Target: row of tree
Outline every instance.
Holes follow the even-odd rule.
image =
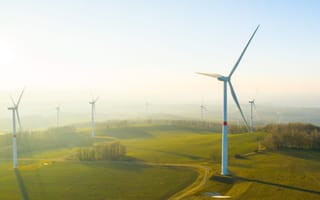
[[[178,120],[172,120],[158,119],[154,119],[152,120],[121,120],[115,121],[117,120],[97,124],[97,130],[105,130],[114,128],[118,128],[129,127],[136,124],[146,123],[147,124],[154,124],[158,125],[175,126],[185,128],[191,128],[207,130],[213,132],[221,132],[222,128],[222,121],[221,123],[209,121],[197,120],[187,120],[189,119],[183,120],[184,119]],[[233,134],[234,133],[243,133],[248,131],[248,129],[242,124],[237,125],[235,124],[229,124],[229,133]]]
[[[69,148],[79,146],[81,147],[86,146],[90,146],[93,144],[93,140],[89,134],[79,134],[74,127],[61,127],[59,128],[53,128],[43,131],[21,132],[17,133],[17,139],[18,153],[23,154],[31,152],[45,150],[61,148]],[[12,146],[12,134],[0,135],[0,145],[3,147],[7,146],[8,147]],[[12,148],[2,148],[0,153],[3,155],[11,155]]]
[[[306,149],[320,149],[320,127],[315,126],[311,124],[293,123],[287,124],[274,124],[268,125],[263,129],[269,134],[264,138],[263,143],[264,146],[271,150],[283,149],[283,148]]]
[[[81,148],[78,149],[77,156],[76,154],[78,160],[84,161],[88,161],[107,160],[119,160],[125,157],[126,153],[126,147],[118,142],[113,142],[111,143],[106,143],[94,145],[93,147]]]

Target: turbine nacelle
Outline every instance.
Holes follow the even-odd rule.
[[[98,101],[99,97],[98,97],[95,99],[92,98],[92,101],[89,101],[89,104],[93,104],[92,105],[96,103]]]
[[[217,78],[219,81],[222,81],[226,82],[230,81],[230,77],[222,76],[221,76]]]

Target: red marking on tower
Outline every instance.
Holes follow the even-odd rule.
[[[16,138],[16,135],[14,133],[13,137]]]
[[[224,121],[223,124],[225,126],[227,126],[227,121]]]

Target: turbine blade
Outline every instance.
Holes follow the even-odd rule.
[[[18,107],[21,100],[23,94],[25,90],[25,87],[24,87],[19,97],[18,101],[16,105]]]
[[[15,101],[14,100],[12,96],[10,96],[12,102],[14,107],[16,107]]]
[[[221,76],[223,75],[217,74],[205,73],[197,72],[195,73],[198,74],[203,75],[215,78],[223,77]]]
[[[18,110],[16,108],[15,110],[17,115],[17,119],[19,127],[20,132],[22,129],[21,122]]]
[[[92,102],[96,103],[98,101],[99,97],[98,97]]]
[[[245,123],[246,127],[248,130],[249,132],[249,126],[246,119],[245,118],[241,108],[238,100],[234,89],[232,84],[231,81],[228,81],[230,88],[231,93],[234,100],[238,108]]]
[[[238,66],[240,62],[248,47],[255,34],[258,29],[260,25],[258,25],[251,37],[246,45],[237,61],[234,66],[232,70],[229,75],[230,78]]]

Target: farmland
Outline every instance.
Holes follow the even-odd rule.
[[[20,199],[24,195],[31,199],[68,199],[73,198],[84,199],[165,199],[178,196],[187,199],[212,199],[204,194],[208,192],[217,192],[231,196],[235,199],[255,199],[259,198],[268,199],[315,199],[319,197],[319,171],[320,163],[317,159],[320,155],[320,151],[310,150],[289,150],[256,152],[267,132],[229,134],[229,168],[232,176],[225,178],[219,176],[220,170],[221,134],[211,132],[210,128],[179,125],[171,125],[160,123],[147,123],[139,122],[135,123],[113,126],[101,123],[97,128],[95,139],[89,139],[90,129],[85,127],[77,128],[62,128],[58,130],[45,130],[34,135],[30,132],[28,140],[30,144],[20,142],[21,149],[28,147],[25,152],[20,152],[19,167],[18,172],[13,171],[10,156],[11,143],[3,135],[1,153],[5,155],[1,161],[0,183],[5,186],[0,189],[3,198]],[[89,147],[96,144],[110,143],[115,141],[119,142],[126,147],[126,158],[112,161],[79,161],[75,156],[80,147]],[[50,140],[55,142],[47,147],[31,145],[39,140],[46,142],[43,136],[51,133]],[[73,139],[72,143],[59,142],[60,138],[66,141]],[[186,197],[182,194],[188,191],[192,191]],[[194,185],[183,191],[181,191],[194,183]],[[204,173],[208,173],[204,178]]]

